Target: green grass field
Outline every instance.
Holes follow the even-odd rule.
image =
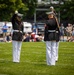
[[[59,53],[59,59],[57,63],[56,61],[56,66],[47,66],[46,63],[46,52],[45,43],[43,42],[26,42],[22,43],[21,58],[20,63],[13,63],[12,60],[12,43],[0,43],[0,75],[74,75],[74,42],[60,42]]]

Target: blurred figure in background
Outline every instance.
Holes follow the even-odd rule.
[[[67,41],[69,40],[72,35],[72,26],[69,22],[68,25],[66,28],[66,29]]]
[[[64,33],[65,29],[65,28],[63,24],[61,24],[60,29],[60,40],[64,41],[64,37],[65,31]]]
[[[30,40],[31,38],[31,34],[27,33],[24,33],[23,40],[23,42],[31,42],[31,40]]]
[[[36,34],[38,34],[38,28],[36,23],[33,23],[32,28],[32,32]]]
[[[7,40],[7,32],[8,28],[7,23],[6,21],[2,29],[3,33],[3,41],[6,42],[7,42],[6,38]]]
[[[73,25],[72,32],[72,39],[71,39],[73,43],[74,41],[74,27]]]
[[[69,40],[68,38],[69,43],[70,42],[74,42],[74,25],[72,28],[72,35]]]

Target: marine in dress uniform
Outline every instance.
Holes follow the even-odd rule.
[[[13,51],[13,62],[20,62],[20,55],[22,42],[23,36],[23,27],[24,29],[23,25],[22,20],[21,20],[23,15],[17,12],[18,13],[15,13],[12,17],[12,21],[11,19],[13,31],[12,35],[12,39]]]
[[[54,14],[55,13],[51,12],[46,13],[48,14],[48,20],[46,21],[44,35],[44,40],[46,43],[46,59],[47,65],[55,65],[56,63],[56,52],[58,51],[56,51],[58,47],[59,36],[60,32],[59,34],[59,29],[57,23],[56,18],[54,18]]]
[[[50,6],[49,10],[51,10],[49,11],[54,13],[54,18],[57,19],[57,14],[53,6]],[[58,53],[59,45],[59,41],[57,41],[56,46],[56,56],[55,60],[58,61]],[[57,20],[57,22],[59,28],[59,24]]]

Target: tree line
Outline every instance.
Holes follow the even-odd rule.
[[[11,17],[14,13],[16,10],[25,15],[23,16],[25,17],[28,13],[29,11],[29,15],[33,15],[34,11],[36,7],[37,0],[0,0],[0,21],[9,21]]]
[[[28,15],[29,16],[33,16],[35,9],[37,6],[37,0],[0,0],[0,21],[10,21],[11,16],[14,14],[15,10],[17,10],[21,13],[25,15],[24,16],[23,18],[24,18]],[[60,14],[61,20],[66,20],[67,19],[73,21],[74,19],[74,1],[72,0],[63,0],[64,2],[64,3],[62,6],[61,4],[58,10],[59,11],[61,12],[61,16]]]

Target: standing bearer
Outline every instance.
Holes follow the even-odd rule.
[[[44,40],[46,43],[46,57],[47,65],[55,65],[56,63],[56,52],[58,51],[56,51],[58,47],[55,45],[58,45],[59,37],[59,28],[57,22],[57,21],[54,17],[54,13],[52,12],[47,12],[48,16],[48,19],[45,25],[45,31],[44,36]]]
[[[59,24],[57,18],[56,14],[57,16],[57,14],[53,6],[49,6],[51,7],[49,9],[51,10],[49,11],[54,13],[54,17],[56,20],[58,27],[58,29],[60,29]],[[58,61],[58,53],[59,45],[59,41],[57,41],[56,46],[56,56],[55,60]]]
[[[17,12],[12,16],[12,22],[11,20],[12,24],[13,32],[12,37],[13,51],[13,62],[20,62],[20,55],[22,42],[23,36],[23,24],[21,18],[22,20],[22,14],[21,14]]]

